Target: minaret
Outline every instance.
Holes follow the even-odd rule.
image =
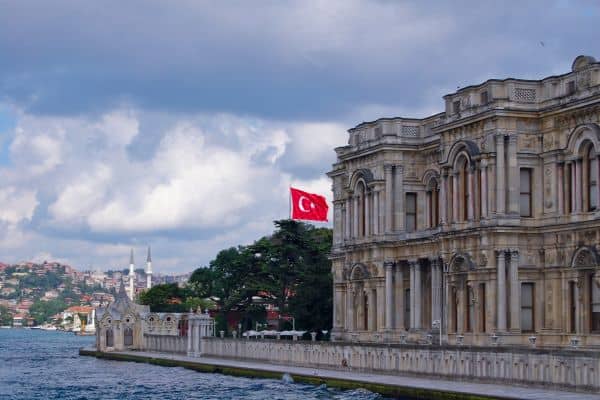
[[[149,245],[148,249],[146,265],[147,264],[146,272],[146,276],[147,282],[146,281],[147,289],[150,289],[152,286],[152,269],[151,250]]]
[[[135,277],[134,266],[134,262],[133,247],[131,250],[130,256],[129,277],[129,296],[132,301],[134,300],[135,290]]]

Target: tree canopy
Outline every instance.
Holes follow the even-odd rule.
[[[234,247],[220,251],[207,267],[196,269],[190,278],[189,287],[197,297],[209,297],[214,300],[223,320],[227,319],[227,314],[233,311],[241,314],[246,327],[254,322],[263,322],[265,305],[277,307],[281,314],[290,316],[296,319],[296,328],[310,330],[329,330],[331,326],[332,312],[332,290],[331,263],[328,258],[332,241],[332,230],[327,228],[316,228],[311,225],[290,220],[280,220],[274,222],[276,229],[271,236],[261,238],[250,245]],[[227,329],[223,325],[218,329]]]

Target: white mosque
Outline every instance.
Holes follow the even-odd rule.
[[[131,300],[135,300],[135,281],[136,277],[135,273],[134,252],[132,247],[130,254],[130,258],[128,279],[129,287],[127,291],[127,295]],[[151,249],[149,245],[147,253],[146,266],[146,289],[150,289],[152,286],[152,270]]]

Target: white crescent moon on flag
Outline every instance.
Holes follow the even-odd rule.
[[[301,211],[307,213],[305,212],[309,212],[309,210],[304,208],[303,205],[303,200],[307,200],[309,199],[304,196],[300,196],[299,200],[298,201],[298,207],[300,210]]]

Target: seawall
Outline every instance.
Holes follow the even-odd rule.
[[[468,383],[401,376],[310,368],[286,365],[276,365],[267,363],[208,357],[190,357],[178,354],[169,354],[138,351],[102,352],[91,349],[80,349],[79,355],[122,361],[141,362],[170,367],[181,367],[205,373],[219,373],[236,376],[271,379],[281,379],[284,374],[288,374],[297,382],[318,385],[324,384],[331,387],[342,389],[350,389],[363,388],[386,396],[407,399],[457,400],[512,399],[546,399],[584,400],[598,399],[597,395],[547,390],[513,387],[494,384]]]

